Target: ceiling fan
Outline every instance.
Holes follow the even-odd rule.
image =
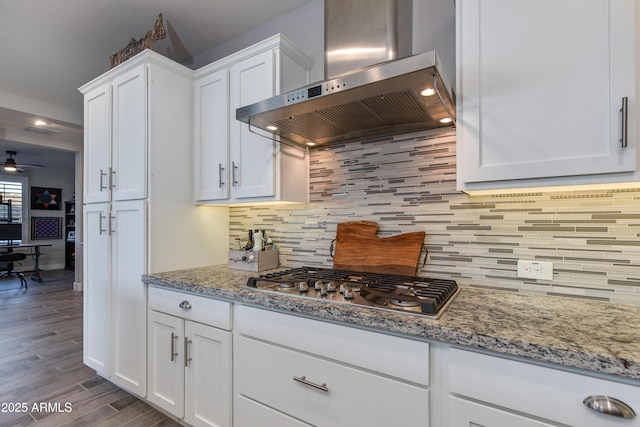
[[[24,168],[44,168],[44,165],[28,164],[17,164],[13,157],[18,153],[16,151],[6,150],[6,154],[9,156],[6,160],[3,166],[3,170],[10,172],[20,172],[18,173],[24,172]]]

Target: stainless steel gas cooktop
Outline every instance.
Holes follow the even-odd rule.
[[[457,294],[458,290],[456,282],[451,280],[360,272],[308,267],[302,267],[274,272],[250,278],[244,287],[254,290],[341,303],[424,316],[438,318]]]

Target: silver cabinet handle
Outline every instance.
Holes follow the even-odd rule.
[[[224,174],[225,168],[223,168],[221,163],[219,163],[219,188],[222,188],[225,183],[223,180],[223,176]]]
[[[622,148],[628,148],[628,97],[623,97],[620,111],[621,113],[621,136],[620,140]]]
[[[103,228],[103,221],[106,220],[106,216],[101,212],[99,212],[99,235],[101,235],[106,232],[107,232],[107,228]]]
[[[629,419],[633,419],[636,415],[634,410],[627,404],[615,398],[602,395],[594,395],[586,397],[583,401],[583,404],[594,411],[620,418]]]
[[[182,301],[179,305],[179,309],[180,308],[188,310],[192,308],[192,306],[189,301],[185,300],[186,301]]]
[[[178,353],[174,350],[176,350],[175,347],[176,340],[178,339],[178,335],[177,335],[172,332],[171,335],[171,350],[170,361],[173,362],[178,355]]]
[[[189,346],[192,342],[192,340],[189,340],[186,336],[184,339],[184,353],[185,357],[184,364],[185,367],[188,367],[189,362],[193,361],[192,360],[192,358],[188,356],[188,350]]]
[[[320,390],[325,392],[329,392],[329,388],[327,387],[326,383],[319,385],[315,383],[308,381],[305,376],[299,377],[295,377],[294,375],[293,380],[301,383],[306,385]]]
[[[237,176],[238,165],[234,162],[232,162],[232,184],[235,188],[236,187],[238,183]]]
[[[108,234],[110,235],[115,234],[116,231],[115,226],[113,226],[114,221],[116,220],[116,216],[112,215],[109,215],[108,228]]]
[[[109,187],[112,188],[112,189],[116,187],[114,177],[116,173],[111,166],[109,169]]]
[[[103,178],[107,176],[107,172],[106,174],[103,169],[100,169],[100,191],[106,190],[108,187],[104,185],[103,180]]]

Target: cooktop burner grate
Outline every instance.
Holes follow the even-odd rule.
[[[246,287],[267,292],[283,293],[296,296],[357,305],[435,317],[441,314],[457,293],[458,287],[454,280],[393,275],[309,267],[300,267],[291,269],[273,272],[250,278]]]

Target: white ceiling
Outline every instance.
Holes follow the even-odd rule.
[[[151,29],[159,13],[163,14],[167,38],[154,43],[154,51],[189,66],[189,59],[300,6],[312,0],[57,0],[53,1],[33,0],[0,0],[0,92],[21,98],[82,112],[82,97],[77,88],[108,70],[110,66],[109,56],[126,46],[131,38],[140,39]],[[76,126],[48,120],[52,135],[46,136],[23,130],[26,125],[32,123],[36,116],[0,108],[0,157],[2,161],[6,148],[18,151],[18,162],[43,164],[54,161],[61,153],[57,150],[53,152],[39,147],[20,145],[24,142],[37,144],[50,138],[82,141],[82,130]],[[29,157],[38,155],[42,156],[41,160]]]

